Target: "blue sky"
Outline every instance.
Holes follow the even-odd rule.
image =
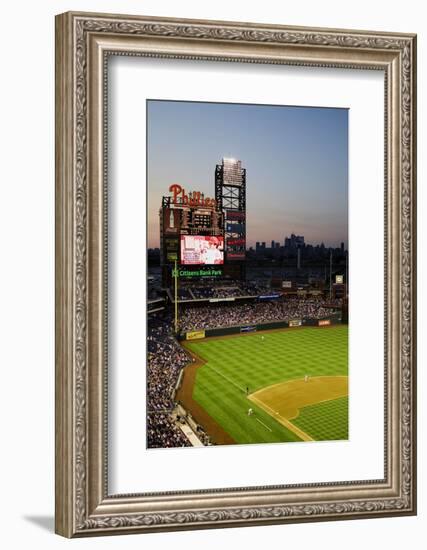
[[[240,159],[247,172],[247,244],[254,247],[255,241],[281,241],[292,233],[304,235],[308,243],[338,246],[341,241],[348,242],[348,113],[347,109],[183,102],[149,100],[147,104],[148,172],[148,247],[159,247],[159,210],[162,195],[167,195],[169,186],[177,182],[188,191],[195,190],[203,191],[208,197],[214,197],[214,177],[215,165],[221,162],[222,156]]]

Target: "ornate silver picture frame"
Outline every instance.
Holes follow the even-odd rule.
[[[411,515],[416,513],[416,112],[416,36],[410,34],[289,27],[230,22],[186,20],[69,12],[56,17],[56,502],[55,517],[57,534],[67,537],[275,524],[282,523]],[[107,139],[108,59],[113,56],[199,60],[204,63],[219,61],[250,64],[254,71],[259,64],[380,71],[384,74],[384,257],[385,307],[384,424],[384,478],[375,479],[233,488],[118,494],[110,494],[108,487],[107,267]]]

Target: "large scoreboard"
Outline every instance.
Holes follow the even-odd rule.
[[[163,197],[159,214],[160,222],[161,261],[163,285],[167,287],[171,285],[172,273],[175,263],[183,269],[179,269],[180,278],[193,279],[197,277],[221,277],[224,271],[218,267],[224,265],[224,214],[219,208],[215,199],[207,197],[199,191],[193,191],[187,192],[185,188],[178,184],[174,184],[169,187],[171,195]],[[207,269],[209,265],[216,269]]]
[[[168,288],[172,282],[172,271],[175,265],[179,266],[180,278],[209,277],[223,277],[231,279],[245,279],[246,241],[246,170],[242,168],[240,160],[223,158],[221,164],[216,165],[215,174],[215,198],[206,196],[203,192],[186,190],[182,185],[175,183],[169,186],[170,195],[163,197],[159,214],[160,222],[160,242],[163,285]]]

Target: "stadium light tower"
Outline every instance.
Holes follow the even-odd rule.
[[[225,259],[225,269],[234,274],[234,277],[238,273],[239,279],[245,279],[246,239],[246,169],[242,167],[241,161],[234,158],[226,158],[224,157],[221,164],[216,164],[215,175],[215,197],[220,210],[224,213]]]

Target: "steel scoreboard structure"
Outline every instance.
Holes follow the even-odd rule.
[[[225,252],[228,274],[235,279],[244,279],[246,274],[245,270],[246,244],[246,169],[242,168],[241,161],[236,159],[222,158],[222,164],[216,165],[215,174],[215,197],[220,209],[224,216]]]
[[[183,280],[189,279],[206,278],[244,280],[246,276],[245,264],[246,250],[246,171],[239,160],[224,157],[221,163],[215,166],[215,198],[211,198],[198,191],[189,192],[179,184],[172,184],[169,188],[170,195],[163,197],[159,213],[160,221],[160,240],[162,276],[162,285],[167,288],[172,287],[173,271],[177,264],[179,278]]]

